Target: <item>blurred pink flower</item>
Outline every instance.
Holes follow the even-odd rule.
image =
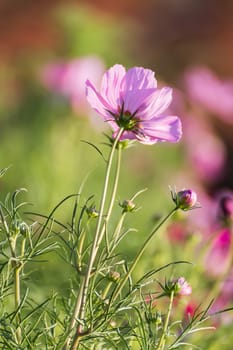
[[[157,89],[157,83],[153,71],[139,67],[130,68],[127,72],[123,66],[116,64],[103,75],[100,91],[99,93],[92,82],[87,79],[86,88],[87,100],[95,111],[104,118],[105,121],[109,123],[114,132],[113,136],[115,136],[120,128],[125,129],[120,139],[130,139],[137,140],[144,144],[152,144],[164,141],[175,142],[179,141],[182,133],[181,128],[181,123],[178,117],[174,116],[164,116],[163,114],[170,104],[172,100],[172,89],[168,87]]]
[[[167,227],[167,231],[166,231],[169,241],[173,244],[183,244],[185,243],[188,236],[187,229],[185,226],[186,225],[182,222],[173,222]]]
[[[194,316],[196,309],[197,311],[198,306],[195,302],[191,301],[186,305],[184,312],[186,317],[191,318]]]
[[[230,230],[227,228],[223,228],[217,235],[211,244],[209,249],[205,257],[204,262],[205,268],[208,274],[214,277],[225,273],[227,268],[228,268],[231,257],[231,251],[232,239]]]
[[[231,269],[231,270],[228,274],[223,283],[222,289],[222,293],[221,294],[224,298],[228,300],[228,302],[232,302],[233,300],[233,269]]]
[[[186,147],[185,148],[189,160],[193,167],[193,169],[200,180],[206,182],[212,181],[211,182],[215,181],[223,176],[224,172],[224,167],[226,159],[226,152],[225,147],[223,143],[217,136],[211,128],[209,124],[199,117],[199,118],[190,115],[185,118],[184,123],[184,139]]]
[[[195,315],[198,309],[198,304],[192,300],[188,302],[188,303],[185,307],[183,317],[183,325],[186,326],[190,323],[191,320]]]
[[[209,311],[210,314],[217,312],[217,313],[222,310],[226,308],[231,307],[233,300],[233,269],[232,269],[225,279],[222,284],[221,290],[219,295],[214,302],[211,307]],[[214,320],[216,325],[223,324],[232,324],[233,317],[232,312],[224,312],[222,313],[216,314]]]
[[[205,67],[193,67],[188,70],[185,74],[184,79],[187,92],[191,99],[195,102],[203,106],[205,109],[219,117],[228,122],[233,123],[233,80],[220,80],[212,71]]]
[[[232,298],[228,299],[225,295],[221,294],[213,303],[208,313],[211,315],[211,319],[213,323],[213,326],[217,328],[222,325],[232,325],[232,319],[233,321],[232,312],[220,312],[227,308],[231,306],[230,302],[232,302]]]
[[[80,112],[84,111],[88,108],[88,104],[86,103],[85,88],[85,83],[87,79],[91,79],[95,84],[99,84],[100,81],[105,68],[103,63],[101,59],[95,56],[86,56],[68,61],[56,61],[48,64],[43,67],[40,78],[45,86],[52,91],[60,94],[66,97],[71,103],[74,110]]]

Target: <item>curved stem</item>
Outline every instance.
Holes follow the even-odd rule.
[[[146,240],[138,253],[135,258],[130,268],[125,276],[114,292],[112,296],[112,301],[114,301],[118,296],[123,288],[129,277],[133,271],[142,255],[154,236],[163,224],[176,212],[177,208],[176,206],[157,226],[153,229],[149,236]]]
[[[110,152],[108,160],[107,165],[104,184],[103,190],[100,207],[99,215],[96,228],[89,261],[86,274],[85,276],[83,289],[80,292],[78,297],[79,299],[81,294],[81,300],[79,308],[77,311],[77,315],[81,321],[83,320],[85,315],[85,309],[88,292],[89,283],[93,266],[100,243],[103,236],[102,232],[106,229],[104,228],[100,232],[103,218],[104,210],[107,194],[110,176],[113,160],[114,154],[119,140],[124,130],[125,129],[121,128],[118,133],[115,139]],[[71,349],[74,350],[77,348],[80,336],[82,335],[83,327],[80,323],[74,337],[73,344],[72,342]],[[109,214],[111,212],[108,210]]]
[[[174,297],[174,291],[172,291],[170,297],[169,307],[168,310],[164,325],[162,333],[160,340],[158,344],[157,350],[163,350],[165,345],[167,332],[170,316],[172,308]]]

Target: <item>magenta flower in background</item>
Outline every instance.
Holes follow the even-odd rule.
[[[232,238],[230,229],[226,228],[223,228],[217,235],[213,241],[205,257],[204,262],[205,269],[208,274],[214,277],[225,273],[227,268],[229,267],[229,265],[231,258],[231,252]]]
[[[107,70],[102,79],[100,91],[97,90],[93,83],[88,79],[86,83],[86,91],[87,99],[94,110],[108,122],[113,130],[113,138],[122,127],[124,130],[120,140],[127,139],[137,140],[144,144],[152,144],[165,141],[172,142],[177,142],[181,137],[181,123],[178,117],[174,116],[165,116],[164,113],[172,101],[172,89],[167,87],[160,89],[157,88],[157,82],[152,71],[141,67],[130,68],[127,72],[123,66],[118,64]]]
[[[215,114],[217,116],[230,123],[233,123],[233,80],[220,80],[212,71],[205,67],[195,67],[190,69],[186,72],[184,77],[185,87],[188,94],[193,101],[201,105],[208,111]]]
[[[190,320],[194,317],[196,312],[197,312],[198,308],[198,304],[192,300],[185,306],[184,312],[183,319],[184,326],[185,325],[189,324]]]
[[[193,170],[200,180],[209,183],[210,181],[213,182],[221,178],[224,174],[224,169],[226,158],[226,150],[224,144],[218,136],[214,132],[211,127],[209,123],[202,118],[197,116],[187,115],[183,122],[184,133],[185,149],[187,153],[188,159],[192,166]]]
[[[95,56],[86,56],[68,61],[56,61],[48,64],[43,67],[40,78],[43,84],[49,89],[54,92],[62,95],[68,99],[71,103],[74,110],[79,112],[87,109],[88,105],[86,102],[85,89],[85,83],[87,79],[91,79],[95,84],[99,84],[100,81],[105,68],[103,63],[101,59]]]

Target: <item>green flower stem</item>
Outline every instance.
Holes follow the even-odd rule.
[[[113,234],[112,241],[112,250],[110,250],[110,253],[112,253],[114,249],[118,242],[119,237],[123,224],[126,214],[127,213],[123,213],[119,221]]]
[[[106,236],[106,244],[107,256],[110,256],[110,253],[108,239],[107,224],[111,215],[116,196],[119,180],[120,172],[121,160],[122,150],[120,146],[120,144],[118,149],[117,156],[117,162],[112,192],[110,197],[110,201],[106,216],[105,217],[104,224],[101,231],[97,245],[99,246],[103,239],[104,235]],[[105,254],[105,250],[103,250],[98,259],[97,265],[97,269],[98,271],[99,263],[102,259],[103,255],[104,252]],[[95,285],[96,276],[94,276],[93,279],[92,283],[92,287],[90,288],[91,292],[90,294],[92,294],[94,283]],[[121,225],[124,224],[122,220]],[[113,247],[112,252],[114,249]],[[119,229],[120,231],[120,226]]]
[[[80,309],[81,301],[82,292],[84,287],[84,277],[82,280],[82,283],[80,287],[80,291],[77,300],[76,298],[76,302],[74,310],[69,327],[68,332],[68,336],[62,349],[64,350],[68,350],[70,342],[71,342],[72,337],[71,333],[76,324],[77,320],[77,317]]]
[[[1,205],[0,208],[0,214],[1,220],[5,229],[6,234],[10,249],[12,258],[15,258],[15,239],[12,238],[11,235],[10,231],[4,216]]]
[[[79,318],[79,320],[83,320],[85,315],[85,309],[88,292],[89,283],[93,266],[98,250],[100,243],[100,239],[102,235],[101,226],[103,218],[104,210],[109,184],[111,170],[115,151],[119,140],[124,130],[125,129],[121,128],[118,133],[115,139],[110,152],[108,160],[107,165],[104,184],[99,213],[94,239],[90,256],[90,258],[86,274],[85,276],[83,289],[79,291],[78,300],[81,294],[81,301],[79,306],[76,311],[77,315],[75,315],[75,319]],[[83,325],[79,324],[76,334],[75,334],[71,348],[73,350],[77,349],[78,343],[79,343],[79,339],[82,334],[83,330]]]
[[[103,227],[99,236],[99,240],[98,240],[96,248],[98,249],[99,246],[103,238],[106,228],[107,222],[108,222],[111,215],[112,211],[116,196],[119,180],[120,170],[121,160],[121,156],[122,152],[121,151],[121,147],[119,146],[117,154],[118,155],[117,160],[117,164],[115,176],[111,198],[109,206],[105,219],[105,224]]]
[[[103,301],[107,298],[108,293],[113,282],[111,281],[110,280],[106,287],[101,296]]]
[[[16,337],[18,344],[21,344],[21,329],[19,325],[20,323],[20,312],[19,310],[21,297],[20,299],[20,275],[21,265],[17,266],[17,261],[16,264],[14,271],[14,287],[15,305],[15,309],[17,313],[16,316],[17,327],[16,332]]]
[[[118,296],[121,292],[130,275],[131,275],[139,260],[148,246],[151,241],[156,233],[165,222],[176,212],[177,208],[176,206],[158,225],[154,228],[136,256],[130,268],[127,273],[124,277],[122,281],[121,281],[116,289],[113,294],[111,299],[112,299],[113,302]]]
[[[90,218],[88,218],[86,226],[86,228],[82,230],[80,234],[78,246],[77,251],[77,262],[74,263],[78,266],[77,267],[78,271],[81,272],[82,270],[82,258],[83,248],[86,236],[87,231]]]
[[[174,291],[171,291],[170,298],[170,300],[168,310],[165,321],[162,333],[160,340],[158,344],[157,350],[163,350],[166,342],[166,339],[168,327],[170,317],[172,309],[174,297]]]
[[[16,331],[16,337],[18,344],[21,344],[21,329],[19,325],[20,323],[20,310],[19,310],[21,298],[20,297],[20,272],[22,268],[23,265],[17,261],[16,252],[16,243],[17,237],[12,237],[1,207],[0,208],[0,217],[5,229],[8,241],[11,253],[11,266],[13,270],[14,268],[14,299],[16,315],[17,328]],[[22,256],[24,255],[25,243],[25,238],[22,243],[21,252]]]
[[[24,264],[19,261],[18,262],[16,257],[12,262],[12,266],[14,269],[14,288],[15,308],[16,313],[17,311],[16,317],[17,327],[16,331],[16,335],[17,343],[21,345],[21,338],[22,338],[21,334],[20,321],[21,323],[20,316],[20,309],[19,311],[21,301],[20,282],[20,273]],[[24,256],[26,239],[24,238],[22,242],[21,249],[21,257],[23,258]],[[15,238],[13,248],[12,248],[14,252],[14,257],[16,256],[15,252],[16,239]]]
[[[118,243],[118,241],[122,227],[125,217],[127,213],[128,212],[123,212],[121,217],[113,233],[112,238],[112,248],[111,252],[113,251],[115,247]],[[134,201],[136,197],[140,195],[142,193],[146,191],[148,189],[143,189],[139,191],[134,195],[134,196],[130,198],[130,201]]]

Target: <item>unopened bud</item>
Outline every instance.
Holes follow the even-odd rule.
[[[133,212],[131,211],[135,210],[136,206],[135,203],[134,203],[130,200],[125,200],[121,203],[120,204],[120,205],[123,209],[123,213],[129,212]]]
[[[29,228],[27,224],[25,222],[21,222],[19,225],[19,230],[20,234],[24,236],[24,238],[29,231]]]
[[[108,279],[112,282],[113,282],[117,283],[120,278],[120,273],[116,271],[110,271],[108,275]]]
[[[183,190],[176,193],[177,192],[172,192],[172,198],[175,203],[177,207],[177,208],[181,209],[185,211],[196,208],[197,206],[197,193],[189,189],[186,190]]]
[[[90,206],[92,207],[86,208],[86,212],[89,217],[92,218],[97,218],[99,216],[99,212],[96,210],[95,206]]]
[[[162,324],[162,320],[161,313],[157,311],[156,312],[152,313],[154,312],[149,312],[145,315],[146,317],[147,322],[150,323],[157,324],[155,325],[160,326]]]

